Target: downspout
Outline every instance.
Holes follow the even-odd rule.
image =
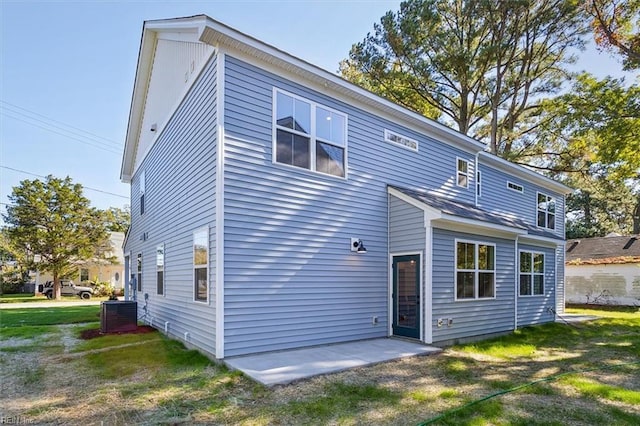
[[[224,256],[225,244],[224,234],[225,230],[224,219],[224,205],[225,201],[224,192],[224,177],[225,133],[224,126],[225,98],[224,94],[225,86],[225,53],[216,45],[215,49],[216,55],[217,83],[217,103],[216,118],[217,122],[216,137],[217,144],[216,183],[216,209],[215,213],[216,221],[216,283],[215,287],[216,297],[215,313],[216,317],[215,355],[217,359],[223,359],[225,355],[225,303],[224,298],[225,260]]]
[[[475,164],[474,169],[475,175],[474,180],[475,186],[474,184],[475,200],[475,205],[477,208],[478,204],[478,183],[479,163],[479,152],[477,152],[475,156]]]
[[[516,235],[515,243],[514,256],[514,317],[514,330],[518,330],[518,304],[519,282],[519,235]]]

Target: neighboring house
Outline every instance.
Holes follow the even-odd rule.
[[[77,284],[82,283],[88,283],[97,279],[100,282],[110,282],[113,287],[121,290],[124,286],[124,262],[123,247],[125,235],[123,232],[109,232],[109,242],[111,246],[111,251],[104,253],[105,259],[77,262],[78,269],[76,274],[67,277]],[[53,279],[51,273],[36,273],[36,284],[42,284]],[[106,258],[112,258],[115,263],[113,263]]]
[[[145,22],[144,26],[120,179],[131,184],[131,228],[124,246],[129,298],[137,298],[140,319],[217,358],[268,351],[389,336],[404,336],[428,343],[443,344],[496,335],[523,326],[553,321],[555,312],[564,308],[564,197],[571,189],[486,152],[484,144],[381,98],[334,75],[209,18],[202,16]]]
[[[568,240],[566,246],[566,298],[568,303],[583,303],[614,304],[636,306],[640,305],[640,235],[628,236],[614,235],[600,238],[591,238]]]

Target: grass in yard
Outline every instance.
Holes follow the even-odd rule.
[[[56,307],[7,309],[0,310],[0,327],[4,328],[24,326],[47,325],[67,324],[99,321],[100,305],[92,305],[90,306]]]
[[[526,425],[605,424],[640,425],[640,364],[633,364],[640,360],[640,315],[629,311],[598,311],[603,319],[571,327],[563,324],[524,328],[508,336],[479,343],[448,348],[441,355],[407,359],[315,378],[284,386],[266,388],[158,333],[103,336],[80,342],[75,334],[82,329],[95,328],[96,324],[60,329],[75,342],[64,354],[59,347],[53,355],[58,360],[56,369],[38,368],[47,363],[49,349],[36,341],[30,352],[0,352],[3,368],[21,364],[25,356],[31,356],[30,370],[19,370],[21,375],[11,388],[17,395],[0,395],[0,405],[6,406],[9,414],[30,414],[35,423],[112,424],[383,424],[397,425],[416,424],[435,419],[435,425]],[[14,326],[2,330],[25,329],[11,333],[29,333],[19,320],[13,320]],[[554,379],[515,390],[518,386],[549,377]],[[32,315],[48,321],[48,310]],[[20,408],[13,401],[27,401]],[[40,327],[34,318],[31,327]],[[623,366],[611,367],[617,363],[628,363]]]
[[[13,338],[17,338],[26,339],[38,337],[42,336],[44,334],[57,334],[58,332],[57,327],[50,325],[41,326],[37,325],[37,326],[6,327],[0,327],[0,340],[5,340]]]
[[[583,395],[597,399],[602,398],[607,400],[624,402],[625,403],[640,406],[640,391],[636,391],[600,383],[593,380],[577,376],[568,376],[562,379],[562,382],[573,387]]]
[[[31,293],[19,293],[17,294],[4,294],[0,295],[0,303],[13,303],[34,302],[38,302],[50,300],[43,295],[35,295]]]
[[[168,369],[185,367],[194,368],[202,368],[211,364],[210,360],[195,350],[188,350],[179,342],[162,337],[155,333],[143,335],[122,335],[106,336],[92,340],[108,339],[108,345],[100,345],[101,348],[123,344],[132,343],[133,338],[138,338],[141,344],[133,346],[128,346],[89,354],[85,356],[88,364],[97,375],[104,379],[126,378],[140,371],[140,366],[144,366],[144,373],[153,373]]]
[[[327,384],[321,394],[314,398],[309,398],[299,401],[291,401],[282,407],[278,407],[278,411],[283,411],[303,423],[308,419],[312,419],[317,422],[324,423],[337,420],[346,421],[353,416],[353,412],[362,407],[368,407],[388,404],[393,405],[400,399],[400,395],[389,390],[375,385],[362,385],[338,382]]]
[[[151,333],[135,334],[112,334],[102,335],[98,337],[83,341],[74,347],[72,351],[75,352],[81,352],[98,349],[108,348],[113,346],[130,344],[134,343],[141,344],[150,341],[160,339],[161,334],[156,331]],[[78,336],[85,330],[97,328],[95,324],[92,324],[85,327],[77,328],[76,333]]]

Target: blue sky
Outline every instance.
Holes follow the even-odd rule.
[[[0,75],[0,206],[3,211],[12,187],[22,180],[37,178],[22,171],[40,175],[68,176],[85,186],[85,194],[97,208],[120,207],[128,203],[128,186],[119,182],[120,166],[143,20],[195,15],[202,13],[330,71],[337,71],[339,61],[346,57],[352,44],[362,40],[386,11],[398,9],[400,1],[371,0],[212,1],[191,2],[153,1],[0,1],[1,29]],[[588,69],[597,75],[620,75],[620,64],[614,59],[590,49],[583,57],[576,68]]]

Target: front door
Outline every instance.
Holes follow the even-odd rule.
[[[393,317],[392,326],[394,335],[419,339],[420,333],[420,255],[410,255],[394,256],[392,264],[393,274],[393,287],[392,291],[393,313]]]

